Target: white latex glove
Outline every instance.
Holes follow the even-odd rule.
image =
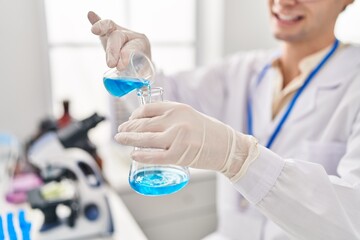
[[[115,140],[124,145],[128,145],[141,148],[132,152],[132,158],[137,161],[143,163],[172,164],[196,168],[213,170],[221,172],[234,181],[236,180],[243,174],[244,170],[240,171],[245,161],[250,162],[258,157],[257,141],[253,137],[239,133],[234,130],[230,127],[215,119],[207,116],[195,110],[188,105],[172,102],[148,103],[135,110],[128,121],[120,125]],[[142,148],[153,148],[162,149],[165,151],[151,151]]]
[[[138,33],[127,29],[118,25],[111,20],[107,19],[102,20],[95,12],[90,11],[88,14],[88,18],[92,26],[91,30],[93,34],[98,35],[106,52],[106,59],[107,65],[111,68],[116,67],[120,70],[122,70],[128,65],[129,59],[131,52],[136,51],[143,53],[151,59],[151,53],[149,40],[147,38],[144,34]]]

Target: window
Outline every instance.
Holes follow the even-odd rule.
[[[148,36],[152,44],[152,57],[156,66],[161,66],[165,73],[170,73],[176,71],[193,67],[195,63],[195,25],[195,19],[196,1],[190,0],[109,0],[105,1],[99,0],[79,0],[75,1],[69,0],[44,0],[47,24],[52,84],[52,95],[53,107],[55,116],[62,115],[62,101],[68,98],[71,102],[70,111],[75,118],[82,119],[90,115],[95,111],[102,115],[109,116],[111,106],[110,102],[111,98],[103,86],[102,75],[108,68],[105,61],[105,54],[97,37],[90,32],[91,26],[87,19],[87,12],[92,9],[103,18],[112,19],[123,26],[136,31],[144,33]],[[103,123],[93,131],[97,140],[111,137],[109,133],[110,124],[108,120],[107,123]]]

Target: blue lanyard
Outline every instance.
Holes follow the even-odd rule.
[[[302,86],[297,90],[289,104],[286,110],[279,123],[270,137],[266,146],[267,148],[271,148],[273,143],[280,132],[284,124],[288,118],[295,104],[299,97],[305,89],[314,78],[324,65],[334,53],[338,47],[339,41],[336,39],[331,49],[325,56],[317,66],[312,71],[305,80]],[[248,122],[248,134],[253,135],[253,123],[252,104],[250,96],[247,102]],[[259,75],[256,82],[256,87],[260,83],[265,76],[268,70],[271,66],[271,64],[267,64],[262,70]]]

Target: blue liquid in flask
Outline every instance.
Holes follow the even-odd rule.
[[[170,194],[177,192],[181,189],[188,183],[189,179],[187,174],[183,171],[175,168],[169,167],[157,167],[155,168],[145,168],[139,170],[133,174],[133,178],[129,179],[130,186],[137,192],[143,195],[152,196],[158,196]]]
[[[132,78],[104,78],[104,83],[105,87],[110,94],[116,97],[120,97],[125,95],[130,92],[136,89],[139,89],[145,86],[149,86],[149,81],[144,79]]]

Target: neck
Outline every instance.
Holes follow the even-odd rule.
[[[283,88],[293,79],[300,74],[299,65],[301,60],[329,46],[335,41],[335,37],[327,39],[327,41],[299,42],[285,42],[282,46],[282,54],[280,58],[280,66],[284,81]]]

